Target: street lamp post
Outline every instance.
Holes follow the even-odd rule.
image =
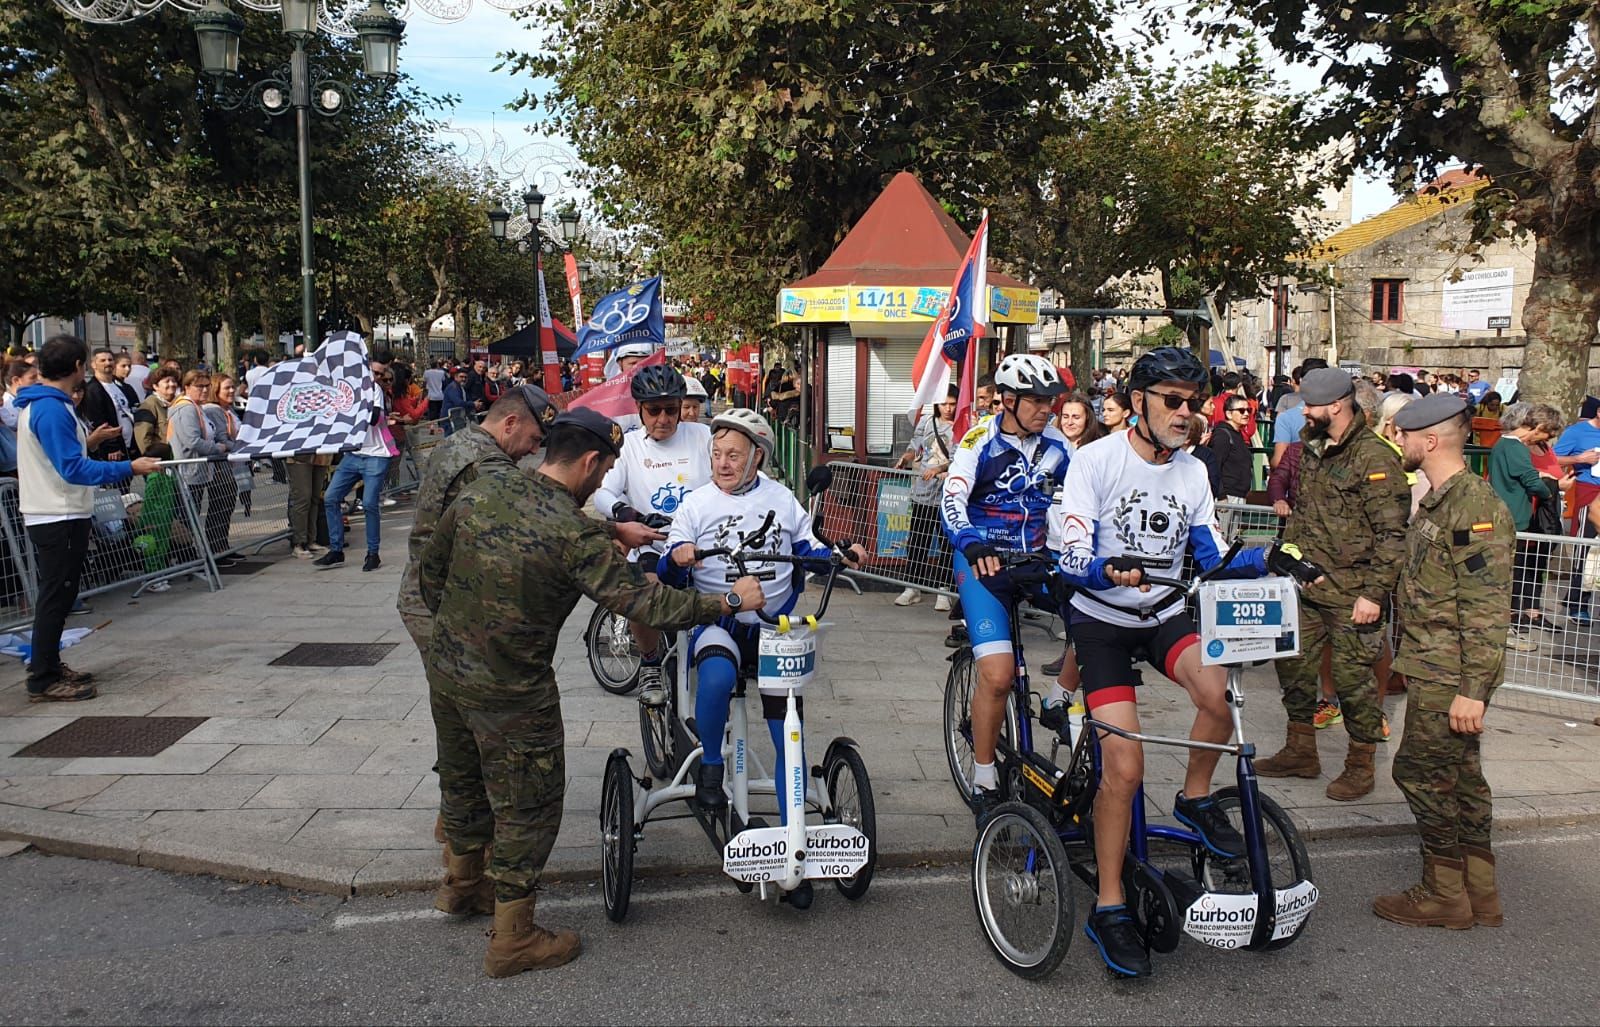
[[[521,197],[530,230],[530,242],[534,258],[535,287],[537,292],[540,351],[544,387],[552,396],[562,391],[559,360],[543,277],[541,220],[546,197],[535,187],[531,187]],[[504,243],[511,215],[497,200],[493,209],[488,212],[491,234],[497,243]],[[577,238],[579,217],[577,212],[568,210],[559,215],[561,238],[568,245]]]
[[[316,0],[281,0],[282,30],[291,37],[294,47],[289,65],[241,90],[230,83],[238,74],[239,41],[245,22],[219,0],[210,0],[190,18],[199,44],[203,72],[213,81],[213,100],[220,106],[233,111],[252,101],[266,114],[275,117],[294,110],[296,123],[301,245],[302,319],[308,349],[312,346],[317,323],[314,278],[313,215],[309,128],[311,111],[329,118],[342,111],[350,86],[322,74],[310,64],[305,45],[316,30]],[[406,22],[391,15],[380,0],[373,0],[364,12],[350,20],[361,42],[364,72],[389,87],[396,79],[398,48]]]

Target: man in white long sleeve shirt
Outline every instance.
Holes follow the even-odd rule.
[[[689,493],[710,481],[711,432],[705,425],[680,423],[686,387],[682,374],[663,364],[640,368],[631,381],[630,392],[638,406],[641,430],[626,433],[621,454],[595,494],[595,508],[603,515],[618,522],[641,521],[653,528],[666,527]],[[662,683],[660,633],[644,623],[629,624],[642,655],[640,675],[640,703],[657,706],[666,700]],[[640,551],[659,554],[648,548]]]

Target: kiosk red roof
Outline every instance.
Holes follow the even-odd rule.
[[[868,209],[817,272],[786,287],[793,289],[850,285],[901,285],[949,287],[972,239],[949,217],[913,174],[900,171]],[[1026,284],[994,270],[992,262],[988,277],[990,286],[1029,288]]]

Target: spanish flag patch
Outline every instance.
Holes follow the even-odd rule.
[[[1387,480],[1388,475],[1384,472],[1376,472],[1378,473],[1369,474],[1367,478],[1368,482],[1379,482]]]
[[[1494,526],[1492,522],[1477,522],[1472,525],[1471,531],[1475,533],[1479,533],[1492,531]]]

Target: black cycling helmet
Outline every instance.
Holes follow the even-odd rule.
[[[686,395],[686,386],[682,375],[666,364],[654,364],[636,369],[630,384],[631,398],[640,403],[655,400],[682,400]]]
[[[1127,387],[1129,391],[1142,390],[1162,382],[1181,382],[1203,387],[1208,383],[1209,377],[1199,361],[1189,349],[1164,346],[1152,350],[1137,360],[1131,372]]]

